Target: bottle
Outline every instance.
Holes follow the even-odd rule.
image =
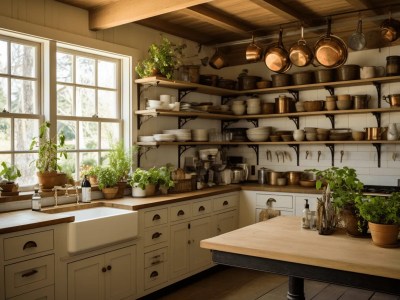
[[[302,228],[309,229],[310,227],[310,212],[309,208],[308,199],[305,199],[306,202],[305,207],[302,212],[302,220],[301,222]]]
[[[85,203],[90,203],[91,201],[91,185],[88,179],[87,180],[87,175],[85,175],[83,180],[82,181],[81,185],[82,191],[82,202]]]
[[[34,193],[32,197],[32,210],[35,211],[40,211],[41,209],[41,197],[38,191],[39,190],[35,188]]]

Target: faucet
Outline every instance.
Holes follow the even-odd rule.
[[[61,191],[62,187],[60,186],[55,186],[53,187],[55,202],[55,206],[58,206],[58,192],[59,188]]]
[[[58,190],[65,190],[65,196],[68,197],[70,196],[68,192],[69,190],[73,189],[75,190],[76,198],[76,203],[78,204],[80,199],[79,196],[79,188],[78,186],[74,186],[70,184],[66,184],[64,187],[60,186],[54,186],[53,191],[54,191],[55,205],[56,206],[58,206]]]

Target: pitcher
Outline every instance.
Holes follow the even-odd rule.
[[[395,123],[391,123],[390,125],[389,123],[387,135],[387,140],[398,140],[399,138],[399,132],[397,128],[397,124]]]

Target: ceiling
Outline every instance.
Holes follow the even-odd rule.
[[[367,40],[367,49],[378,48],[386,45],[380,37],[380,24],[392,14],[393,18],[400,19],[400,0],[331,0],[327,1],[315,0],[150,0],[59,0],[57,1],[89,10],[89,26],[91,30],[102,30],[133,22],[152,28],[159,31],[171,34],[209,46],[216,46],[227,55],[229,60],[239,64],[245,63],[245,50],[254,34],[257,43],[265,48],[270,44],[277,42],[279,27],[284,29],[283,41],[287,48],[300,38],[300,25],[304,26],[305,38],[311,46],[322,35],[326,33],[326,20],[329,15],[332,19],[332,33],[339,36],[346,41],[351,34],[356,31],[359,18],[363,20],[363,31]]]

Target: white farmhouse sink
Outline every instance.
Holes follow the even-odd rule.
[[[64,215],[75,216],[75,221],[68,224],[68,247],[68,252],[71,254],[84,251],[109,245],[115,243],[132,239],[136,237],[138,233],[138,212],[134,211],[116,208],[100,206],[101,207],[91,207],[77,210],[54,212],[56,211],[48,211],[48,213],[59,213]]]

